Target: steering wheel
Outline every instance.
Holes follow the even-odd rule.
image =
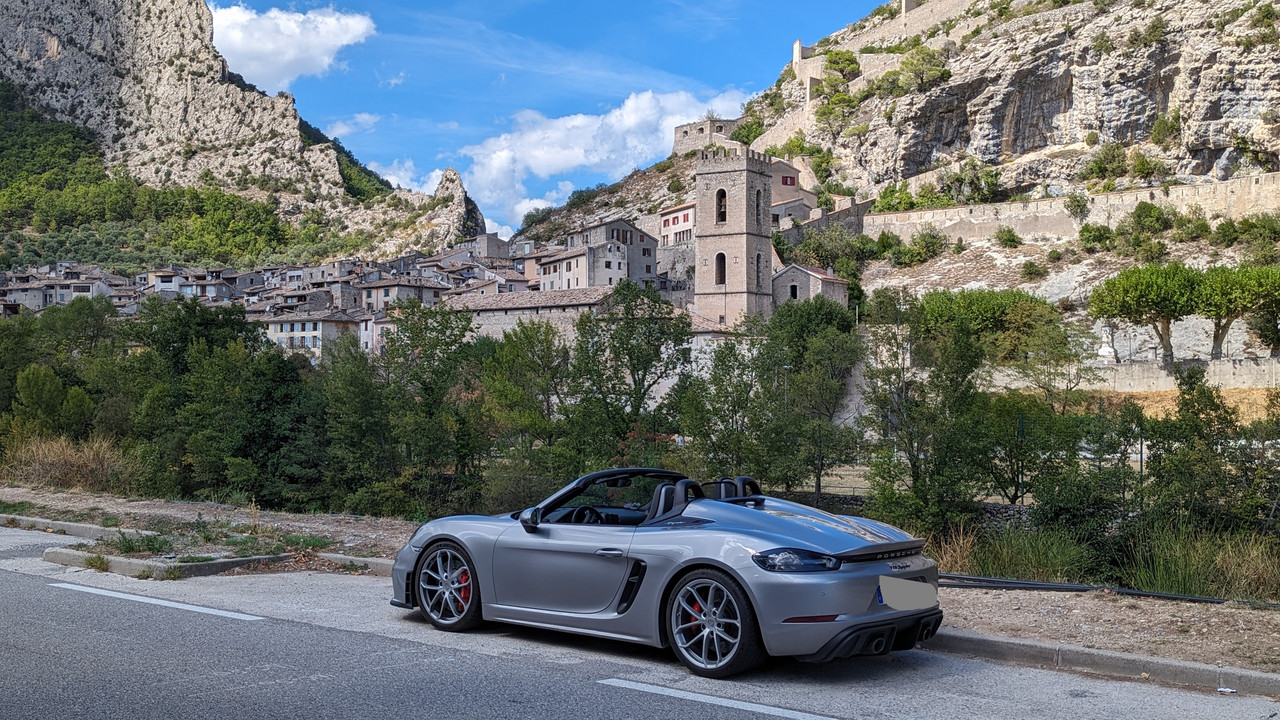
[[[604,520],[600,512],[591,506],[584,505],[575,508],[571,514],[569,520],[570,523],[592,524],[603,524]]]

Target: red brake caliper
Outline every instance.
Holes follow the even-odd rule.
[[[458,594],[460,599],[460,604],[458,608],[459,613],[463,611],[470,598],[471,592],[469,581],[469,573],[465,568],[459,576],[458,581],[462,586],[459,590]]]
[[[700,603],[695,600],[692,606],[694,612],[699,613],[701,612],[701,608]],[[697,620],[696,616],[691,613],[687,621],[691,623]]]

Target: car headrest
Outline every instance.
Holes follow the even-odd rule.
[[[671,482],[663,482],[656,487],[654,493],[653,498],[650,504],[647,520],[666,514],[670,512],[675,503],[676,491],[676,485]]]
[[[739,497],[743,497],[762,494],[761,488],[755,480],[748,476],[737,476],[732,481]]]
[[[723,477],[711,482],[705,483],[701,486],[707,496],[716,499],[727,499],[753,496],[762,494],[759,484],[748,476],[738,476],[733,478]]]
[[[680,515],[690,501],[706,497],[702,487],[694,480],[684,478],[675,483],[665,482],[659,485],[655,490],[646,522],[665,517]]]

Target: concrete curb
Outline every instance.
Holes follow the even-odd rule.
[[[1219,688],[1230,688],[1242,693],[1265,696],[1280,696],[1280,675],[1238,668],[1048,643],[1031,640],[989,636],[945,627],[933,638],[920,644],[923,648],[940,652],[1018,664],[1034,665],[1053,669],[1083,671],[1130,679],[1196,687],[1213,691]]]
[[[141,575],[163,580],[175,573],[181,578],[213,575],[256,562],[278,562],[291,558],[292,554],[217,559],[203,562],[183,563],[159,560],[107,556],[73,549],[56,547],[45,549],[42,558],[47,562],[75,567],[87,567],[86,560],[92,556],[104,557],[108,564],[107,572],[134,577]]]
[[[394,561],[389,559],[356,557],[346,555],[339,553],[317,553],[318,558],[343,565],[353,565],[362,567],[369,571],[369,574],[390,577]]]
[[[121,535],[138,536],[157,535],[155,531],[120,528],[110,528],[78,523],[50,520],[25,516],[0,514],[0,525],[25,529],[41,530],[73,536],[99,540],[105,537],[115,538]]]

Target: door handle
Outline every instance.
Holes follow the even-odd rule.
[[[603,548],[595,551],[596,555],[607,557],[621,557],[625,554],[621,549],[613,548]]]

